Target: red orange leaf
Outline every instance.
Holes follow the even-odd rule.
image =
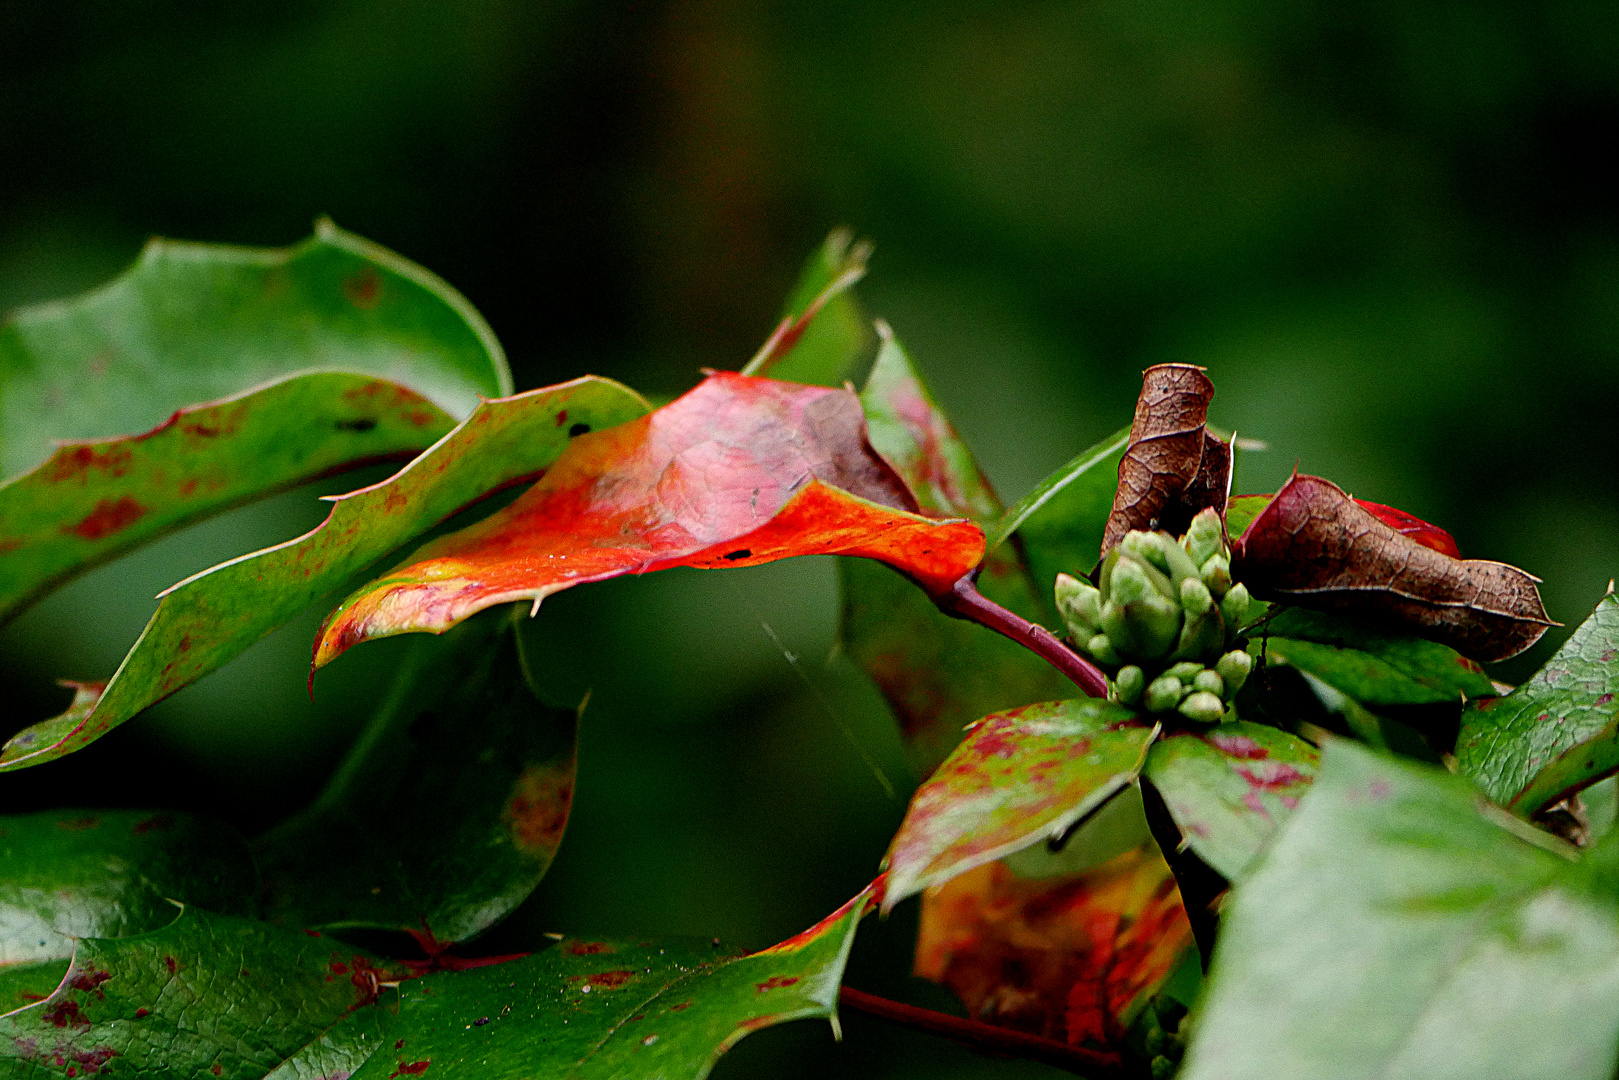
[[[1138,1005],[1164,983],[1193,939],[1174,876],[1150,842],[1082,874],[1037,880],[1016,877],[1003,861],[981,866],[924,895],[915,973],[951,987],[975,1018],[1075,1044],[1117,1048]]]
[[[858,399],[850,392],[718,372],[680,399],[638,420],[577,438],[538,483],[501,513],[422,548],[404,567],[359,590],[329,617],[316,646],[317,667],[362,640],[415,631],[440,632],[495,603],[532,600],[590,581],[681,566],[713,568],[756,564],[796,555],[847,554],[879,559],[903,571],[937,595],[978,564],[984,552],[983,531],[969,522],[924,519],[903,482],[868,443]]]

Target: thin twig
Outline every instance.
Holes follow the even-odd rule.
[[[840,1004],[905,1028],[945,1037],[976,1050],[1019,1057],[1055,1066],[1093,1080],[1114,1080],[1123,1076],[1117,1055],[1076,1046],[1010,1029],[914,1006],[870,994],[844,986],[839,993]]]
[[[947,615],[978,623],[1000,633],[1036,653],[1071,680],[1090,697],[1106,697],[1107,677],[1096,667],[1065,644],[1048,630],[1019,616],[984,597],[976,588],[972,574],[958,580],[951,591],[935,598],[936,605]]]
[[[1211,963],[1218,924],[1218,900],[1228,887],[1227,881],[1185,845],[1183,835],[1157,788],[1144,776],[1141,785],[1144,813],[1151,833],[1174,876],[1199,950],[1202,969],[1206,975]]]

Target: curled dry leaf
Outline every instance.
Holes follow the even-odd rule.
[[[1536,642],[1552,623],[1547,617],[1531,574],[1499,562],[1456,559],[1395,528],[1328,481],[1315,476],[1295,475],[1233,545],[1233,572],[1258,598],[1404,623],[1415,632],[1481,661],[1498,661],[1517,654]]]
[[[615,428],[580,436],[536,484],[507,509],[419,550],[407,565],[361,589],[330,616],[317,643],[315,665],[323,665],[359,641],[413,631],[441,632],[478,611],[503,601],[534,600],[581,583],[681,566],[713,568],[753,565],[796,555],[843,554],[874,558],[899,568],[936,596],[945,592],[983,558],[985,534],[971,522],[923,518],[904,483],[868,443],[859,399],[851,392],[718,372],[667,407]]]
[[[1003,861],[981,866],[924,895],[915,973],[953,989],[976,1019],[1079,1045],[1118,1048],[1135,1007],[1163,984],[1193,940],[1175,879],[1154,845],[1148,842],[1082,874],[1029,880],[1015,875]]]
[[[1129,531],[1160,529],[1179,534],[1197,512],[1210,506],[1224,515],[1231,461],[1229,447],[1206,431],[1207,411],[1214,387],[1202,368],[1183,364],[1162,364],[1146,370],[1127,446],[1119,467],[1119,482],[1101,546],[1104,554]]]
[[[1461,558],[1459,547],[1453,537],[1446,531],[1402,510],[1389,506],[1357,498],[1352,500],[1395,531],[1424,546],[1455,558]]]

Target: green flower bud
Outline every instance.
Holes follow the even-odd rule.
[[[1096,633],[1100,625],[1101,596],[1099,591],[1088,583],[1060,572],[1056,577],[1055,594],[1056,606],[1075,640],[1085,640]]]
[[[1200,662],[1205,659],[1219,654],[1226,644],[1226,628],[1219,609],[1212,606],[1201,615],[1196,616],[1188,615],[1174,651],[1171,655],[1173,659],[1196,660]]]
[[[1246,616],[1250,601],[1249,592],[1242,583],[1233,584],[1221,602],[1221,611],[1227,623],[1234,628],[1238,627]]]
[[[1100,663],[1110,666],[1118,664],[1120,660],[1119,655],[1109,636],[1105,633],[1098,633],[1087,640],[1085,644],[1086,651]]]
[[[1180,599],[1183,608],[1189,616],[1200,616],[1209,611],[1213,604],[1213,598],[1207,586],[1196,576],[1184,578],[1180,586]]]
[[[1127,617],[1137,629],[1140,645],[1138,656],[1147,659],[1158,659],[1164,657],[1175,647],[1182,631],[1183,613],[1178,603],[1154,595],[1138,604],[1129,605],[1125,610]]]
[[[1166,670],[1165,674],[1175,677],[1185,683],[1190,684],[1197,674],[1205,668],[1201,662],[1189,661],[1183,661],[1174,664]]]
[[[1233,650],[1220,658],[1216,665],[1215,669],[1225,682],[1229,692],[1227,699],[1239,691],[1252,670],[1254,661],[1250,654],[1242,650]]]
[[[1231,586],[1231,581],[1229,569],[1229,561],[1225,556],[1216,554],[1203,563],[1200,572],[1200,577],[1215,598],[1222,600]]]
[[[1118,561],[1111,576],[1110,588],[1105,595],[1106,600],[1121,606],[1138,603],[1145,599],[1149,593],[1156,592],[1143,564],[1125,553]]]
[[[1165,712],[1176,707],[1181,698],[1184,687],[1179,679],[1169,675],[1161,675],[1147,686],[1143,703],[1148,712]]]
[[[1182,715],[1195,722],[1204,723],[1212,723],[1221,719],[1225,712],[1226,707],[1218,695],[1205,691],[1199,691],[1193,693],[1180,702],[1178,710]]]
[[[1149,1054],[1155,1057],[1163,1056],[1172,1038],[1160,1026],[1154,1025],[1148,1032],[1144,1040],[1144,1047]]]
[[[1100,613],[1100,627],[1103,635],[1111,639],[1112,648],[1137,656],[1141,655],[1141,644],[1138,631],[1133,622],[1129,619],[1123,606],[1110,600],[1103,604]]]
[[[1133,705],[1141,696],[1145,687],[1145,677],[1142,669],[1135,665],[1126,665],[1120,669],[1113,679],[1117,700],[1125,705]]]
[[[1194,517],[1184,537],[1185,550],[1193,563],[1201,567],[1212,555],[1225,554],[1224,531],[1219,515],[1213,508],[1206,508]]]
[[[1137,571],[1152,590],[1166,599],[1178,602],[1178,590],[1167,575],[1146,558],[1133,552],[1131,548],[1140,549],[1144,543],[1151,544],[1151,534],[1131,533],[1125,537],[1148,537],[1147,541],[1126,547],[1122,542],[1119,546],[1120,557],[1114,569],[1111,581],[1111,591],[1103,590],[1107,599],[1120,599],[1117,593],[1120,588],[1133,589],[1134,584],[1120,584],[1119,575],[1128,566],[1134,569],[1127,571],[1132,581]],[[1119,602],[1134,602],[1134,599],[1124,600]]]
[[[1210,669],[1204,669],[1193,680],[1194,690],[1212,693],[1223,698],[1225,689],[1224,680],[1217,671]]]
[[[1120,546],[1131,556],[1167,576],[1172,588],[1168,595],[1174,597],[1186,577],[1196,577],[1198,573],[1197,566],[1174,539],[1166,533],[1154,532],[1132,531],[1120,542]]]

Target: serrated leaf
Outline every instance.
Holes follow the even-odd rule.
[[[227,913],[252,914],[257,889],[254,865],[246,843],[229,825],[207,818],[171,811],[62,809],[0,818],[0,965],[69,957],[76,937],[119,938],[166,926],[176,916],[173,901],[184,901]]]
[[[983,718],[915,795],[888,852],[885,912],[909,896],[1064,831],[1130,783],[1140,771],[1158,729],[1122,706],[1095,699],[1082,699],[1034,704]]]
[[[374,461],[414,456],[449,431],[455,422],[434,404],[404,386],[365,376],[337,373],[295,375],[226,400],[182,408],[153,430],[134,436],[63,443],[46,462],[0,487],[0,623],[75,575],[168,532],[228,508],[325,475]]]
[[[0,329],[0,476],[12,478],[50,457],[54,441],[106,438],[151,429],[184,405],[221,399],[296,372],[323,370],[369,375],[408,386],[457,418],[469,415],[482,395],[510,394],[511,380],[501,348],[485,322],[458,292],[424,269],[323,219],[312,238],[286,249],[259,249],[153,240],[130,269],[108,285],[74,299],[20,309]]]
[[[997,550],[1015,535],[1021,543],[1040,596],[1052,594],[1057,573],[1084,575],[1095,565],[1118,482],[1118,468],[1130,436],[1126,427],[1097,443],[1059,468],[1003,515],[996,527],[990,531],[990,545]]]
[[[1186,730],[1164,736],[1151,748],[1142,774],[1157,788],[1186,842],[1198,857],[1228,880],[1237,880],[1295,809],[1315,775],[1320,757],[1315,748],[1290,734],[1268,726],[1238,721],[1199,731]]]
[[[725,568],[808,554],[846,554],[878,559],[900,568],[933,593],[945,592],[983,557],[983,533],[968,521],[935,521],[913,513],[915,502],[893,470],[869,447],[857,397],[849,392],[719,372],[668,406],[612,430],[581,436],[533,487],[503,511],[415,552],[408,564],[352,594],[328,619],[317,643],[316,664],[324,664],[360,641],[407,632],[440,632],[486,606],[522,599],[534,601],[577,584],[674,567]]]
[[[1046,663],[1016,643],[975,624],[945,616],[913,582],[867,560],[839,560],[843,602],[842,639],[850,657],[873,679],[895,713],[916,771],[926,776],[960,740],[963,725],[987,713],[1068,692],[1068,682]],[[893,466],[916,498],[922,513],[966,518],[987,530],[1001,514],[1001,503],[966,446],[928,392],[900,343],[883,327],[883,345],[860,398],[872,446]],[[1038,619],[1043,611],[1015,548],[1009,544],[984,555],[977,584],[985,596],[1024,617]]]
[[[351,1012],[375,1005],[385,983],[399,977],[371,956],[325,938],[188,907],[164,928],[128,938],[81,940],[68,973],[56,991],[42,1001],[0,1017],[0,1071],[18,1076],[65,1077],[97,1074],[259,1080]]]
[[[807,262],[785,306],[782,322],[758,355],[743,369],[742,374],[816,385],[836,387],[857,376],[861,360],[869,357],[873,335],[871,325],[851,288],[863,277],[872,246],[866,241],[855,242],[849,229],[835,229]]]
[[[649,406],[631,390],[609,380],[589,377],[481,404],[467,420],[388,480],[337,498],[325,523],[300,538],[222,564],[173,586],[92,711],[45,720],[15,735],[0,752],[0,771],[50,761],[82,747],[159,700],[220,667],[332,589],[465,506],[549,467],[577,434],[618,424],[643,414]]]
[[[1188,1080],[1279,1075],[1300,1080],[1475,1080],[1485,1076],[1525,1080],[1605,1080],[1613,1075],[1619,1044],[1619,849],[1605,842],[1576,865],[1546,849],[1559,843],[1493,810],[1467,781],[1440,769],[1378,754],[1347,740],[1333,740],[1324,749],[1321,771],[1291,822],[1226,902],[1204,1006],[1181,1075]]]
[[[823,1018],[836,1022],[837,993],[857,923],[870,906],[869,888],[818,925],[772,948],[746,956],[727,956],[707,941],[593,941],[571,938],[526,958],[494,966],[430,976],[402,985],[397,1017],[385,1029],[390,1048],[372,1057],[352,1080],[385,1080],[402,1075],[578,1078],[638,1076],[701,1080],[729,1048],[751,1032],[796,1019]]]
[[[1619,623],[1619,598],[1609,591],[1590,616],[1536,675],[1504,697],[1477,701],[1465,711],[1456,750],[1459,770],[1474,779],[1493,800],[1527,817],[1619,768]]]
[[[1232,545],[1232,574],[1262,600],[1285,602],[1393,623],[1486,662],[1508,658],[1531,646],[1550,627],[1532,576],[1515,567],[1485,560],[1460,560],[1440,552],[1388,525],[1335,485],[1319,477],[1295,474]]]
[[[503,918],[530,894],[549,867],[562,840],[574,791],[578,712],[542,705],[524,674],[513,609],[487,612],[439,638],[418,638],[381,706],[315,805],[252,845],[264,882],[264,918],[291,927],[398,929],[446,942],[470,938]]]
[[[1449,703],[1496,694],[1493,684],[1478,665],[1447,646],[1400,631],[1396,625],[1374,623],[1344,615],[1290,608],[1279,613],[1253,634],[1263,643],[1267,659],[1287,664],[1312,675],[1364,705],[1373,707]]]
[[[1192,942],[1192,934],[1174,877],[1150,841],[1084,873],[1039,879],[1021,878],[1002,861],[979,867],[924,895],[915,974],[952,988],[974,1018],[1082,1046],[1117,1050],[1135,1013],[1166,980]]]

